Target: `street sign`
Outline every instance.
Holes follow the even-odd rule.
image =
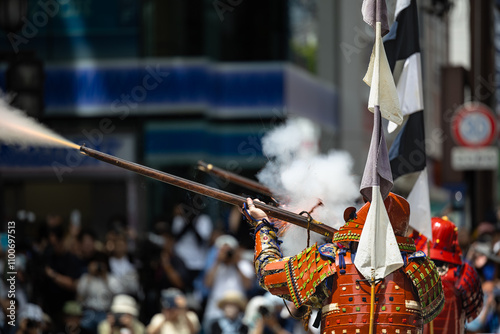
[[[466,147],[485,147],[490,145],[496,140],[497,128],[497,121],[495,115],[487,105],[477,102],[469,102],[457,109],[451,122],[452,133],[455,140],[458,145]]]
[[[491,147],[479,148],[457,147],[453,147],[451,153],[451,164],[452,168],[459,171],[472,170],[488,170],[497,169],[498,165],[498,148],[495,146],[489,146]]]

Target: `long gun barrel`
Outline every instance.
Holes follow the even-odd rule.
[[[216,199],[240,207],[246,202],[246,198],[179,177],[148,167],[112,156],[87,147],[83,145],[80,148],[81,153],[96,159],[163,182],[194,192],[198,194]],[[286,210],[261,203],[255,203],[256,207],[260,208],[269,216],[306,228],[330,238],[332,237],[336,230],[326,225],[320,223],[309,218]]]
[[[248,189],[252,190],[272,198],[273,194],[269,188],[255,181],[245,177],[236,174],[217,167],[207,163],[203,161],[198,161],[198,169],[210,174],[212,174]]]

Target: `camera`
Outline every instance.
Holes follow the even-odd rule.
[[[115,321],[114,322],[114,327],[118,327],[120,328],[125,327],[125,324],[123,322],[123,313],[114,313],[113,316]]]
[[[27,319],[26,326],[26,328],[30,329],[37,328],[39,326],[39,322],[35,320],[31,319]]]
[[[99,262],[96,265],[96,272],[100,274],[101,273],[104,271],[103,268],[103,264]]]
[[[271,311],[267,306],[261,305],[258,309],[258,313],[262,315],[263,316],[268,316],[271,312]]]

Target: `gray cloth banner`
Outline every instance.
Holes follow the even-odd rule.
[[[374,107],[374,123],[370,146],[368,156],[363,175],[360,188],[360,194],[371,202],[372,198],[372,186],[380,186],[380,191],[383,199],[385,199],[392,188],[393,184],[392,174],[388,154],[387,146],[382,127],[382,120],[379,106],[378,105]]]
[[[382,36],[386,35],[389,31],[389,25],[388,20],[387,9],[385,0],[364,0],[362,6],[362,12],[363,20],[368,24],[374,29],[376,22],[381,22],[381,28]]]

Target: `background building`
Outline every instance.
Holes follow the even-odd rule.
[[[346,150],[353,156],[355,173],[361,174],[368,150],[373,118],[366,110],[368,88],[362,81],[371,53],[373,33],[362,20],[360,10],[362,1],[300,0],[249,1],[203,0],[107,0],[29,0],[27,13],[19,29],[2,34],[0,44],[4,74],[17,61],[33,62],[35,58],[43,61],[43,109],[33,102],[30,113],[62,135],[79,144],[85,143],[107,153],[231,191],[240,190],[195,171],[196,162],[201,159],[252,178],[266,162],[260,147],[260,139],[264,133],[292,115],[310,118],[320,126],[322,137],[320,144],[323,151],[333,148]],[[108,222],[121,218],[140,231],[149,228],[154,217],[169,214],[176,201],[186,198],[186,192],[85,158],[72,150],[34,149],[23,150],[1,145],[0,158],[0,218],[14,220],[21,209],[33,212],[39,220],[56,211],[69,219],[73,209],[81,212],[81,222],[104,232]],[[468,1],[448,1],[427,0],[419,1],[427,134],[431,136],[449,126],[443,123],[443,69],[458,65],[467,68],[474,57],[466,33],[472,30],[459,23],[469,21],[471,9]],[[468,205],[473,208],[469,227],[479,222],[481,215],[495,208],[495,182],[487,192],[472,192],[464,173],[452,174],[449,169],[449,137],[445,142],[431,140],[427,149],[432,175],[434,209],[439,213],[461,191],[466,198],[476,197]],[[217,202],[204,199],[210,214],[217,220],[226,207]],[[409,177],[396,185],[404,193],[413,179]],[[492,1],[483,1],[485,7],[474,13],[487,14]],[[10,85],[8,77],[2,75],[0,83],[4,89]],[[486,40],[477,51],[492,50]],[[495,173],[489,172],[488,180],[495,180]],[[388,1],[391,13],[396,1]],[[460,200],[456,209],[466,208]]]

